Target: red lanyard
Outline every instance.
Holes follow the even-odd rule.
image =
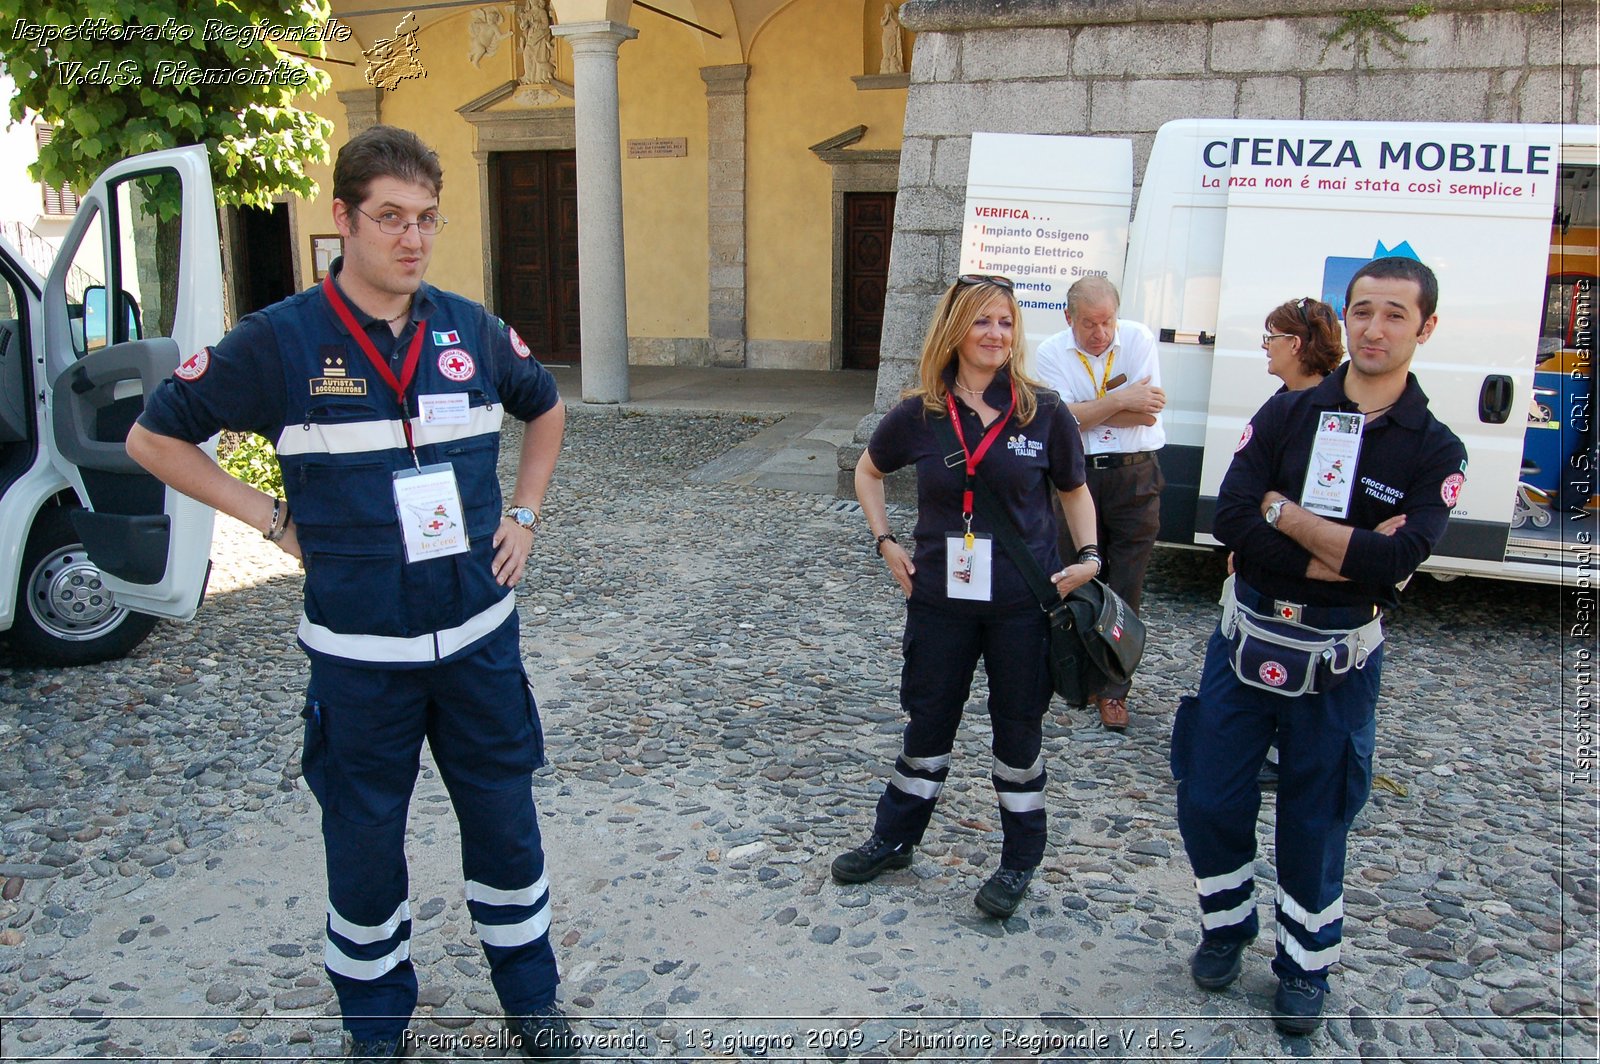
[[[977,468],[986,455],[991,446],[1004,430],[1016,406],[1016,394],[1014,380],[1011,384],[1011,398],[1009,407],[998,417],[982,439],[975,452],[968,448],[953,395],[947,394],[947,405],[953,428],[962,448],[965,458],[966,480],[962,502],[965,530],[970,534],[974,505],[973,486]]]
[[[400,378],[396,377],[356,319],[334,284],[331,275],[325,275],[323,281],[324,293],[338,316],[382,379],[393,391],[400,409],[403,429],[407,445],[416,459],[406,394],[418,366],[421,348],[427,324],[425,320],[417,323],[416,331],[406,353]]]

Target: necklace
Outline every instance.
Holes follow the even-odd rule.
[[[967,387],[960,382],[959,377],[954,380],[955,387],[967,394],[981,399],[984,394],[982,390],[972,389]]]
[[[1360,411],[1365,417],[1370,418],[1374,417],[1385,412],[1394,406],[1399,401],[1397,400],[1387,405],[1370,410]]]
[[[412,310],[409,300],[406,307],[399,313],[395,316],[383,319],[385,323],[391,325],[409,316]]]

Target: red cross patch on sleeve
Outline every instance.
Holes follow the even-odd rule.
[[[176,378],[189,382],[197,381],[203,376],[209,367],[210,357],[209,348],[202,348],[179,365],[173,374]]]

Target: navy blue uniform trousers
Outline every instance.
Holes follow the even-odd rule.
[[[1269,743],[1276,737],[1279,749],[1279,783],[1276,809],[1277,947],[1273,968],[1280,978],[1303,977],[1327,988],[1326,971],[1339,958],[1343,911],[1342,892],[1348,830],[1369,796],[1383,646],[1372,651],[1365,664],[1329,693],[1288,697],[1240,683],[1229,662],[1229,641],[1217,630],[1209,641],[1198,695],[1180,698],[1171,741],[1171,769],[1177,784],[1178,823],[1197,883],[1205,939],[1249,940],[1258,933],[1258,919],[1253,895],[1257,820],[1261,797],[1257,776]]]
[[[1007,610],[957,613],[914,601],[908,603],[903,649],[901,705],[908,718],[901,753],[877,807],[875,832],[887,840],[915,845],[922,839],[948,773],[952,748],[980,656],[984,662],[989,684],[989,709],[992,731],[992,778],[998,802],[1003,836],[1001,866],[1028,870],[1041,862],[1047,837],[1044,789],[1047,779],[1042,756],[1042,720],[1052,693],[1047,663],[1048,619],[1035,603]]]
[[[404,1030],[417,1001],[418,983],[410,958],[410,915],[404,843],[407,814],[426,738],[461,826],[462,863],[468,906],[491,968],[492,983],[508,1015],[523,1015],[554,1000],[558,976],[548,936],[550,902],[530,775],[543,761],[542,733],[519,653],[515,615],[482,646],[456,661],[417,669],[375,669],[348,666],[312,657],[302,772],[321,805],[328,884],[326,967],[338,995],[346,1029],[357,1039],[395,1038]]]

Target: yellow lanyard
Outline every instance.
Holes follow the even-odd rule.
[[[1096,398],[1104,398],[1107,393],[1106,384],[1110,379],[1116,351],[1114,345],[1108,352],[1107,359],[1102,377],[1097,381],[1089,360],[1080,349],[1077,354],[1096,391]]]

